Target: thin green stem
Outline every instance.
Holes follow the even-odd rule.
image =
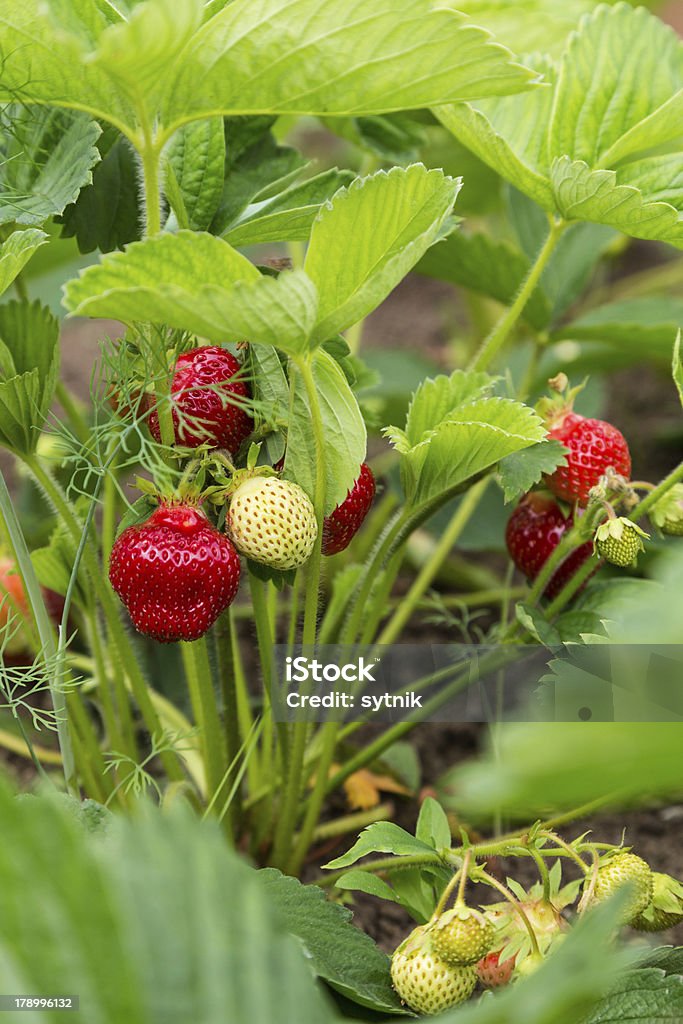
[[[132,691],[146,726],[152,736],[162,736],[162,731],[158,717],[151,700],[147,683],[141,671],[136,653],[120,621],[117,608],[91,542],[87,539],[82,548],[83,561],[103,611],[110,638],[116,650],[116,659],[124,669],[130,682]],[[83,537],[84,526],[55,480],[35,456],[22,456],[24,462],[45,494],[76,546],[80,548]],[[176,756],[166,749],[160,755],[169,778],[175,780],[183,779],[183,771]]]
[[[527,851],[535,862],[540,876],[543,888],[543,901],[549,904],[551,895],[551,884],[550,875],[544,859],[540,854],[534,845],[531,842],[527,847]]]
[[[471,369],[479,371],[486,370],[496,357],[507,340],[523,313],[550,260],[558,241],[566,227],[563,221],[551,220],[549,233],[514,302],[507,310],[485,340],[471,364]]]
[[[0,510],[12,547],[12,551],[39,634],[43,657],[47,665],[53,665],[55,673],[50,675],[50,694],[53,706],[65,780],[68,792],[76,794],[77,789],[74,753],[69,733],[66,701],[53,631],[25,539],[14,509],[4,476],[0,471]]]
[[[513,895],[510,890],[491,875],[483,869],[479,869],[478,876],[489,885],[497,890],[513,907],[520,918],[529,936],[533,956],[541,957],[536,935],[528,916],[518,900]]]
[[[629,514],[630,519],[637,521],[645,515],[661,498],[665,494],[677,483],[683,480],[683,462],[681,462],[652,490],[635,507]]]
[[[71,392],[63,382],[58,380],[56,384],[56,396],[66,415],[69,423],[75,435],[81,443],[87,442],[90,432],[80,402]]]
[[[540,830],[536,833],[539,838],[546,838],[565,851],[575,862],[585,874],[588,872],[589,868],[572,846],[561,838],[553,831]]]
[[[380,858],[353,865],[354,870],[375,874],[379,874],[386,871],[397,871],[418,866],[435,865],[444,866],[444,860],[435,852],[431,854],[396,856],[391,856]],[[324,888],[332,887],[340,877],[349,871],[350,867],[346,866],[314,879],[314,884]]]
[[[407,593],[402,599],[388,624],[384,627],[377,640],[377,644],[390,644],[395,642],[427,590],[476,509],[491,479],[486,477],[471,488],[455,511],[450,522],[428,560],[422,568]]]

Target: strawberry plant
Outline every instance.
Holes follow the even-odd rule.
[[[683,1011],[680,953],[626,943],[683,921],[682,882],[621,843],[569,829],[588,812],[679,797],[676,656],[653,678],[644,651],[676,648],[683,513],[680,408],[654,439],[621,389],[655,380],[657,409],[683,403],[681,324],[683,42],[656,12],[627,3],[380,0],[368,6],[334,0],[4,0],[0,26],[0,736],[9,772],[38,794],[20,800],[0,789],[7,826],[0,941],[5,989],[80,990],[93,1020],[283,1020],[443,1013],[446,1020],[642,1021],[642,992],[651,992],[658,1019],[675,1021]],[[429,775],[414,834],[391,821],[422,789],[415,737],[479,685],[479,758]],[[384,656],[409,675],[415,647],[436,666],[410,682],[418,711],[407,717],[316,713],[355,664],[356,696]],[[406,926],[391,959],[350,923],[343,902],[380,899],[396,904]],[[419,315],[405,349],[378,323],[413,288]],[[302,715],[282,712],[291,666],[321,658],[322,672],[293,686]],[[79,960],[61,955],[84,926],[95,938]],[[534,657],[544,668],[525,704],[521,677]],[[14,889],[26,895],[30,925],[19,927]],[[405,678],[386,694],[388,708],[403,708]],[[438,360],[423,320],[438,317]],[[120,978],[100,968],[122,948]],[[89,906],[73,879],[94,878]],[[610,653],[609,673],[583,658]],[[44,863],[36,836],[54,831]],[[345,837],[362,829],[358,843],[344,855]],[[215,888],[201,889],[201,864]],[[35,929],[48,906],[45,936]]]

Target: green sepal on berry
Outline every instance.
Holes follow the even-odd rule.
[[[631,922],[631,926],[638,931],[649,932],[657,932],[666,930],[683,922],[683,886],[679,881],[668,875],[652,872],[653,886],[652,899],[643,912]]]
[[[431,941],[430,930],[427,926],[418,926],[395,950],[391,962],[391,977],[394,988],[402,1002],[419,1014],[434,1015],[465,1001],[470,997],[477,983],[477,972],[473,966],[457,967],[448,965],[436,955]]]
[[[477,963],[492,949],[495,933],[495,927],[492,921],[485,913],[463,905],[456,906],[440,916],[431,929],[432,946],[437,955],[445,962],[453,966],[469,966]]]
[[[677,536],[683,536],[683,483],[677,483],[658,500],[649,513],[651,520],[659,529],[662,533]]]
[[[507,883],[532,927],[540,953],[545,955],[568,926],[562,915],[562,910],[575,902],[580,884],[580,879],[562,886],[562,867],[558,860],[549,872],[549,898],[545,899],[542,882],[538,882],[526,891],[515,879],[508,878]],[[487,907],[487,912],[494,922],[496,930],[494,948],[498,952],[501,964],[513,958],[518,966],[534,952],[527,929],[520,915],[508,900]]]
[[[635,563],[638,555],[644,548],[643,539],[649,539],[649,535],[635,523],[625,517],[610,517],[597,528],[594,538],[594,553],[605,559],[609,563],[622,567],[627,567]]]
[[[653,876],[649,865],[641,858],[631,852],[619,852],[603,859],[598,868],[591,899],[592,904],[603,903],[628,886],[628,899],[622,911],[623,924],[630,924],[641,916],[651,902],[653,895]],[[589,887],[592,882],[586,881]]]

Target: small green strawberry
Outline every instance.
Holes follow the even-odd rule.
[[[475,964],[485,956],[492,948],[495,932],[494,923],[483,913],[463,905],[457,906],[441,915],[433,927],[431,933],[433,949],[442,960],[452,966],[469,966]]]
[[[477,984],[477,973],[474,967],[453,967],[442,961],[433,950],[429,929],[425,926],[419,926],[401,943],[392,956],[391,975],[393,985],[401,1000],[417,1013],[433,1015],[466,1001],[472,993]]]
[[[665,534],[683,536],[683,483],[677,483],[653,506],[650,512],[650,517],[655,525]]]
[[[619,852],[615,855],[605,858],[599,866],[592,897],[592,903],[600,903],[608,899],[625,886],[629,885],[629,897],[622,914],[624,923],[630,923],[641,915],[650,904],[653,894],[653,877],[649,865],[641,858],[630,852]]]
[[[640,551],[644,550],[643,538],[650,537],[638,525],[624,517],[610,517],[598,527],[594,540],[594,552],[607,561],[621,567],[626,567],[634,563]]]
[[[680,882],[668,875],[653,872],[653,894],[650,903],[640,915],[631,921],[631,926],[639,931],[652,932],[664,931],[683,922],[683,886]]]
[[[299,568],[309,559],[317,537],[317,524],[313,505],[305,492],[297,484],[270,476],[252,476],[241,483],[231,496],[227,514],[227,532],[239,551],[255,561],[283,571]]]

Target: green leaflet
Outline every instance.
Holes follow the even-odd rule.
[[[321,343],[360,320],[382,302],[436,239],[460,189],[460,181],[446,176],[441,171],[429,171],[420,163],[404,169],[397,168],[355,181],[346,189],[340,190],[329,204],[321,208],[312,230],[305,265],[306,272],[317,287],[320,297],[318,320],[313,338],[314,343]]]
[[[541,419],[527,406],[508,399],[488,397],[487,393],[493,382],[486,374],[467,374],[457,370],[450,378],[441,377],[424,382],[415,394],[408,413],[405,430],[391,427],[384,431],[401,455],[401,471],[403,486],[409,503],[416,507],[445,498],[459,489],[465,482],[492,467],[506,457],[544,440],[546,434]]]
[[[545,210],[564,219],[600,223],[636,237],[661,240],[683,248],[683,220],[680,209],[680,181],[683,174],[680,125],[683,114],[683,45],[672,30],[642,8],[636,10],[622,3],[614,7],[600,6],[580,23],[557,65],[536,63],[544,72],[548,88],[495,102],[485,101],[436,109],[438,117],[461,141]]]
[[[167,170],[176,189],[176,202],[167,186],[167,191],[178,223],[181,227],[201,231],[208,230],[218,207],[224,186],[225,138],[223,119],[218,116],[208,119],[191,123],[178,131],[172,139],[166,154]]]
[[[0,983],[5,991],[78,993],[90,1020],[108,1024],[184,1024],[195,1019],[214,1024],[227,1020],[243,1024],[254,1018],[263,1024],[297,1021],[331,1024],[340,1018],[320,986],[316,984],[302,949],[274,908],[264,880],[228,848],[217,825],[202,822],[178,805],[169,814],[144,806],[133,820],[112,820],[105,836],[88,834],[61,800],[42,797],[13,798],[3,786],[0,801],[5,841],[0,852],[0,869],[6,882],[0,893]],[[63,1012],[47,1010],[43,1016],[47,1022],[58,1022]]]
[[[301,271],[285,273],[276,278],[261,275],[253,265],[226,242],[209,234],[181,230],[176,236],[168,234],[133,244],[123,253],[112,253],[65,287],[65,304],[74,314],[103,317],[112,316],[126,322],[147,321],[166,324],[192,332],[215,342],[244,340],[275,346],[290,353],[304,352],[315,321],[317,302],[314,286]]]
[[[349,189],[341,188],[316,215],[304,271],[286,272],[275,278],[260,275],[254,265],[222,239],[205,233],[183,230],[133,243],[122,253],[112,253],[66,285],[64,305],[74,314],[167,324],[218,342],[243,339],[274,346],[294,356],[320,344],[366,315],[382,301],[434,241],[455,199],[460,184],[437,171],[427,171],[421,164],[355,181]]]
[[[325,497],[325,515],[329,514],[346,496],[358,476],[360,466],[366,457],[367,438],[365,425],[356,399],[338,363],[324,350],[320,350],[313,356],[312,369],[323,427],[326,482]],[[294,366],[291,371],[294,375],[294,393],[288,428],[288,441],[284,473],[285,477],[294,480],[312,497],[315,493],[317,451],[309,400],[301,375]]]
[[[21,272],[36,250],[48,241],[48,237],[42,230],[35,228],[14,231],[0,247],[0,295],[8,288]]]
[[[640,359],[645,352],[649,358],[665,365],[670,363],[672,347],[679,326],[683,321],[683,301],[667,295],[656,297],[647,297],[620,301],[592,309],[576,319],[556,329],[552,335],[553,340],[568,339],[598,343],[606,343],[616,348],[621,353],[628,354],[634,359]]]
[[[208,17],[201,0],[149,0],[137,4],[127,19],[112,5],[92,0],[6,0],[0,20],[0,47],[4,56],[1,97],[79,108],[112,123],[137,144],[149,143],[144,137],[155,123],[164,141],[183,123],[219,115],[278,113],[369,114],[485,95],[500,95],[526,88],[534,75],[514,62],[511,53],[453,11],[435,9],[429,0],[377,0],[370,19],[364,9],[338,0],[234,0]],[[355,56],[350,68],[348,54]]]
[[[555,440],[546,440],[520,451],[507,456],[500,462],[499,475],[506,503],[525,493],[541,480],[544,474],[551,474],[557,467],[566,465],[566,450],[562,444]]]
[[[273,907],[289,932],[299,938],[312,962],[314,972],[339,992],[354,1002],[384,1014],[401,1014],[401,1005],[391,985],[388,958],[365,933],[351,924],[351,911],[329,901],[322,889],[309,885],[304,886],[296,879],[282,874],[274,869],[265,869],[258,873]]]
[[[46,416],[53,398],[59,364],[59,324],[55,317],[37,301],[33,303],[12,301],[0,306],[0,443],[18,453],[30,453],[34,451]]]
[[[34,107],[23,110],[11,104],[0,119],[8,122],[4,132],[2,161],[0,165],[0,224],[11,223],[40,226],[50,217],[62,213],[69,204],[75,201],[81,189],[92,181],[92,170],[101,158],[96,144],[101,132],[100,126],[85,113]]]

